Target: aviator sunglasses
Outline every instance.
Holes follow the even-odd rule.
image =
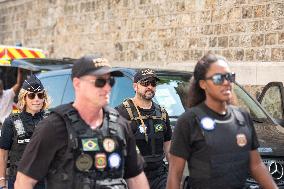
[[[235,74],[233,71],[232,73],[220,74],[221,73],[215,74],[213,76],[205,78],[205,80],[212,80],[212,82],[216,85],[222,85],[224,82],[226,80],[230,82],[235,82]]]
[[[114,77],[111,77],[107,79],[103,78],[98,78],[94,80],[84,80],[89,82],[92,83],[95,87],[99,88],[103,88],[107,83],[112,87],[115,83],[115,81]]]
[[[144,87],[148,87],[150,84],[152,87],[156,87],[157,85],[157,81],[155,80],[144,80],[137,82]]]
[[[30,100],[33,100],[36,96],[40,99],[43,99],[45,96],[44,92],[40,92],[42,93],[28,93],[27,95]]]

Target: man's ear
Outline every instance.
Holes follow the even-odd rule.
[[[73,85],[74,89],[77,89],[79,87],[80,83],[80,79],[75,77],[74,79],[73,77]]]
[[[207,85],[205,80],[200,80],[199,83],[200,89],[201,87],[204,91],[206,89]]]
[[[137,83],[133,83],[133,88],[135,92],[138,90],[138,84]]]

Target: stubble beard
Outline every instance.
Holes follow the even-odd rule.
[[[144,100],[149,101],[151,101],[154,96],[155,96],[155,92],[153,91],[146,91],[144,94],[140,93],[140,97]],[[151,94],[148,93],[151,92]]]

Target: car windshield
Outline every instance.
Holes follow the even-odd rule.
[[[159,76],[160,80],[157,86],[155,96],[153,100],[165,108],[171,117],[176,117],[183,113],[185,110],[184,108],[186,104],[185,103],[187,97],[188,85],[188,80],[186,77],[178,76]],[[125,77],[116,78],[116,83],[112,90],[110,101],[110,106],[114,107],[118,105],[127,98],[132,98],[135,94],[132,85],[132,80]]]

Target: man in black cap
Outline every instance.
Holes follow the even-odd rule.
[[[25,80],[19,93],[18,98],[18,106],[21,113],[12,114],[4,121],[0,139],[0,188],[6,188],[6,179],[8,180],[8,188],[13,189],[16,177],[17,167],[26,146],[29,142],[37,123],[45,117],[46,115],[44,111],[48,107],[49,103],[48,97],[46,92],[42,84],[39,79],[32,75],[29,79]],[[44,189],[44,182],[40,182],[34,187],[37,189]],[[9,156],[10,164],[8,175],[7,179],[6,174],[7,160]]]
[[[135,74],[133,87],[136,93],[132,99],[127,99],[120,105],[116,108],[122,116],[131,121],[131,128],[135,136],[138,148],[146,163],[145,172],[149,182],[151,189],[163,189],[166,187],[167,171],[163,160],[166,154],[167,159],[169,150],[172,132],[168,115],[165,109],[161,107],[152,100],[155,94],[157,83],[159,79],[156,75],[154,70],[150,69],[141,69]]]
[[[97,189],[126,188],[125,178],[130,189],[149,189],[147,180],[143,171],[143,162],[137,154],[135,146],[135,139],[128,124],[127,120],[119,116],[118,112],[107,106],[111,89],[115,82],[114,76],[122,76],[122,72],[113,70],[106,59],[93,56],[85,56],[75,62],[72,71],[72,77],[75,94],[75,102],[59,106],[52,110],[48,118],[40,122],[34,135],[26,149],[19,166],[16,182],[16,189],[31,189],[37,181],[46,177],[47,189],[54,189],[64,188],[73,189]]]

